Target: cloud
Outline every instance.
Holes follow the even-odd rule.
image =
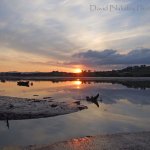
[[[54,63],[58,60],[65,63],[65,62],[70,61],[70,56],[77,52],[81,53],[88,49],[117,49],[116,55],[124,52],[122,51],[127,52],[131,49],[135,49],[138,47],[150,47],[150,21],[149,23],[150,18],[149,11],[132,12],[128,11],[115,12],[90,12],[90,4],[96,5],[102,7],[110,4],[126,5],[126,3],[130,6],[134,6],[137,2],[134,0],[134,4],[129,0],[124,1],[108,0],[103,1],[95,0],[78,0],[74,1],[64,0],[38,0],[34,1],[20,0],[1,0],[0,11],[0,52],[5,53],[6,59],[8,59],[7,54],[9,54],[9,50],[14,51],[14,53],[18,52],[18,57],[16,57],[16,61],[22,59],[22,54],[24,53],[29,54],[29,60],[32,60],[31,54],[32,55],[40,56],[41,58],[40,62],[46,62],[46,65],[51,64],[51,60],[57,60]],[[144,0],[139,2],[149,7],[150,5],[150,0]],[[89,63],[82,60],[84,64],[100,64],[93,60]],[[115,55],[113,52],[109,51],[104,53],[112,53],[111,55]],[[13,60],[13,52],[12,52],[10,56]],[[42,59],[47,58],[45,61]],[[95,55],[92,52],[91,55]],[[77,61],[73,59],[72,61]]]
[[[101,51],[87,50],[89,51],[77,53],[72,56],[74,60],[75,61],[70,62],[70,64],[82,64],[82,65],[94,67],[104,65],[135,65],[146,64],[150,64],[150,49],[142,48],[140,49],[132,50],[126,54],[117,53],[119,52],[117,50],[109,49]]]
[[[147,46],[149,42],[146,39],[146,42],[141,39],[145,38],[150,39],[149,34],[150,29],[149,22],[150,17],[148,12],[144,11],[137,14],[134,11],[131,16],[130,12],[124,12],[100,13],[91,13],[89,9],[89,4],[95,4],[98,6],[105,6],[110,3],[110,1],[101,2],[97,0],[79,0],[72,2],[64,0],[60,1],[58,0],[54,1],[44,0],[36,0],[36,2],[29,1],[23,0],[14,0],[11,2],[8,0],[2,0],[0,8],[0,42],[1,46],[9,47],[17,51],[24,51],[30,53],[48,55],[51,57],[60,58],[68,52],[72,53],[76,51],[76,49],[82,51],[89,48],[94,49],[98,49],[100,46],[102,49],[110,47],[114,49],[127,49],[135,48],[134,45],[141,46]],[[111,4],[120,3],[123,5],[128,2],[131,6],[130,1],[122,2],[116,2],[112,0]],[[146,4],[149,5],[150,4],[147,0]],[[140,17],[140,23],[138,20]],[[132,39],[132,43],[130,42]]]

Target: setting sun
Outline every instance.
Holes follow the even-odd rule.
[[[78,68],[73,71],[76,73],[81,73],[83,71],[79,68]]]

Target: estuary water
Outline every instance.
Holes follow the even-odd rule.
[[[0,121],[0,146],[19,145],[49,144],[74,138],[88,136],[93,136],[101,134],[106,134],[124,132],[122,133],[131,132],[146,131],[150,131],[150,82],[130,82],[132,81],[126,82],[104,82],[96,80],[92,81],[83,81],[79,79],[76,79],[71,81],[29,81],[33,83],[33,85],[28,87],[24,86],[18,86],[16,81],[8,81],[0,83],[0,95],[5,96],[22,97],[38,99],[42,99],[45,97],[51,97],[55,101],[75,101],[80,100],[82,104],[88,106],[88,110],[83,110],[75,113],[59,116],[46,118],[23,120],[11,120],[8,122],[4,121]],[[99,107],[93,103],[86,101],[86,97],[94,96],[99,93],[100,97],[98,99]]]

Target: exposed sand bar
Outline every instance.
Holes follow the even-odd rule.
[[[40,146],[29,146],[21,148],[22,147],[11,147],[3,148],[2,150],[43,150],[149,150],[150,148],[150,132],[142,132],[140,133],[125,133],[106,135],[101,135],[93,137],[87,137],[75,139],[50,145]]]
[[[0,120],[11,120],[26,119],[37,118],[50,117],[54,116],[67,114],[79,111],[88,107],[81,105],[80,106],[80,102],[74,102],[70,103],[64,102],[56,102],[50,99],[42,100],[33,99],[21,98],[4,96],[0,96]]]

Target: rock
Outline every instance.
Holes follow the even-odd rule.
[[[80,110],[87,109],[89,108],[86,106],[78,106],[79,111]]]
[[[9,107],[10,109],[14,108],[14,105],[10,104]]]
[[[53,104],[52,103],[51,107],[57,107],[59,105]]]
[[[77,101],[73,103],[76,103],[74,104],[80,105],[80,101]]]
[[[43,99],[51,99],[53,97],[43,97]]]

